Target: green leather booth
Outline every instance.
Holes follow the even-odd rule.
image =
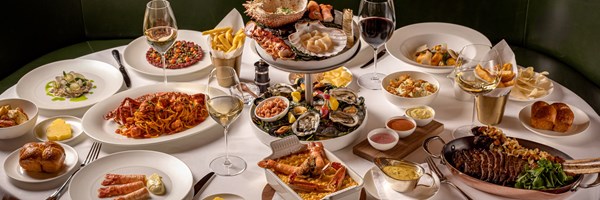
[[[473,28],[484,34],[494,43],[504,39],[513,47],[519,65],[535,67],[538,72],[544,70],[550,72],[549,77],[573,91],[585,100],[599,113],[600,109],[600,55],[597,50],[600,46],[600,1],[592,0],[514,0],[492,1],[470,0],[442,1],[421,1],[395,0],[397,27],[423,22],[445,22],[458,24]],[[127,44],[132,40],[142,35],[142,24],[146,0],[62,0],[58,1],[9,1],[7,8],[10,12],[2,12],[4,23],[8,23],[1,32],[4,44],[0,51],[2,65],[0,79],[0,92],[15,84],[27,72],[37,67],[54,61],[73,58],[109,48]],[[243,13],[242,0],[170,0],[180,29],[205,30],[213,27],[234,7]],[[360,0],[321,0],[320,3],[329,3],[338,8],[353,8],[356,14]]]

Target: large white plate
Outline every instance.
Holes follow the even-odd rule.
[[[427,44],[430,48],[438,44],[446,43],[449,49],[453,49],[458,54],[462,47],[469,44],[486,44],[491,46],[491,43],[487,37],[475,30],[461,25],[447,23],[429,22],[427,23],[419,23],[405,26],[400,28],[395,31],[392,37],[385,45],[389,54],[404,63],[413,66],[418,67],[423,71],[431,73],[448,73],[452,71],[454,67],[452,66],[432,66],[420,64],[413,61],[413,55],[418,47]]]
[[[142,36],[129,43],[124,52],[124,59],[126,66],[127,66],[140,73],[153,76],[163,76],[163,69],[152,65],[146,61],[146,53],[151,47],[147,42],[145,36]],[[208,67],[212,64],[208,52],[209,47],[206,43],[206,38],[202,36],[202,32],[187,30],[178,30],[177,40],[184,40],[193,42],[200,46],[204,55],[200,61],[188,67],[180,69],[167,69],[166,72],[167,76],[176,76],[188,74],[196,72]]]
[[[126,151],[112,154],[101,158],[91,163],[80,170],[73,178],[69,186],[69,194],[72,199],[98,199],[98,189],[102,187],[101,183],[104,179],[105,174],[109,173],[124,174],[143,174],[147,176],[156,173],[161,176],[166,188],[166,194],[160,196],[151,194],[151,199],[155,200],[164,199],[184,199],[188,194],[192,187],[193,177],[191,172],[185,163],[173,156],[161,152],[138,150]]]
[[[24,75],[19,81],[16,86],[17,95],[22,98],[32,101],[41,109],[46,110],[69,110],[87,107],[105,99],[116,93],[121,87],[123,83],[123,77],[116,67],[100,61],[81,59],[74,59],[70,60],[66,60],[50,63],[37,68]],[[97,87],[90,90],[92,92],[84,95],[89,99],[77,102],[73,102],[68,99],[61,101],[52,101],[52,97],[47,95],[45,89],[46,84],[55,79],[56,76],[62,75],[63,71],[68,72],[73,71],[82,74],[87,78],[94,81],[93,84]]]
[[[208,118],[195,127],[175,134],[168,135],[164,135],[154,138],[137,139],[131,138],[115,133],[118,126],[113,120],[105,120],[102,116],[118,107],[123,100],[127,97],[135,98],[150,93],[175,91],[182,92],[189,94],[201,93],[205,91],[205,85],[186,83],[168,83],[167,85],[160,83],[161,84],[150,85],[139,87],[134,89],[121,92],[91,107],[85,114],[82,119],[82,124],[84,132],[93,139],[105,143],[122,146],[134,146],[156,144],[170,141],[184,137],[200,133],[209,134],[206,130],[218,125],[214,120]]]
[[[588,128],[590,124],[590,120],[586,113],[581,110],[573,105],[567,104],[573,112],[574,116],[573,125],[565,132],[559,132],[548,130],[544,130],[535,128],[530,125],[531,112],[531,108],[533,104],[530,104],[522,109],[519,113],[519,119],[524,127],[531,131],[535,133],[543,136],[556,138],[561,137],[574,135],[580,133],[584,131]],[[554,102],[549,102],[547,103],[551,104]]]
[[[6,174],[13,179],[21,182],[32,183],[40,183],[52,181],[62,177],[71,173],[79,163],[78,156],[76,150],[69,146],[64,144],[59,143],[65,151],[65,155],[64,166],[60,172],[54,173],[31,173],[25,172],[23,168],[21,168],[19,164],[19,160],[20,148],[11,153],[4,161],[4,169]]]

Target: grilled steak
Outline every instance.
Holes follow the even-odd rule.
[[[528,162],[525,160],[515,156],[510,156],[506,154],[488,150],[486,149],[468,149],[464,150],[458,150],[453,153],[452,158],[452,162],[455,168],[466,174],[484,181],[501,185],[513,186],[520,173],[524,170],[525,166]]]

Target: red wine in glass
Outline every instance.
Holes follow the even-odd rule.
[[[364,40],[368,43],[375,48],[377,48],[384,44],[392,35],[395,29],[394,22],[387,18],[381,17],[369,17],[361,20],[360,21],[361,34]]]

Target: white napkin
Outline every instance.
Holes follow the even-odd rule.
[[[500,55],[503,64],[506,63],[511,63],[512,65],[513,73],[515,73],[515,75],[513,79],[516,79],[518,74],[518,70],[516,60],[514,53],[510,47],[505,40],[501,40],[500,42],[495,45],[492,49],[496,50]],[[501,88],[497,88],[492,91],[490,93],[483,95],[486,96],[497,97],[506,95],[510,92],[514,85],[512,86]]]
[[[422,181],[421,183],[427,184],[431,184],[435,185],[431,188],[427,188],[421,187],[417,188],[411,192],[405,193],[399,193],[392,189],[385,179],[383,172],[379,168],[375,167],[371,171],[374,185],[378,195],[380,199],[426,199],[434,195],[439,189],[439,181],[436,180],[437,178],[433,180],[433,183],[426,181]],[[420,166],[423,167],[426,173],[433,173],[429,169],[428,165],[424,163],[420,164]]]
[[[234,34],[239,30],[244,28],[244,22],[242,17],[240,13],[234,8],[227,14],[215,28],[224,27],[232,27],[232,31]],[[214,57],[223,59],[227,59],[234,58],[242,54],[243,50],[243,46],[233,51],[229,52],[220,51],[212,49],[212,45],[211,41],[212,39],[209,34],[207,38],[210,51]]]

